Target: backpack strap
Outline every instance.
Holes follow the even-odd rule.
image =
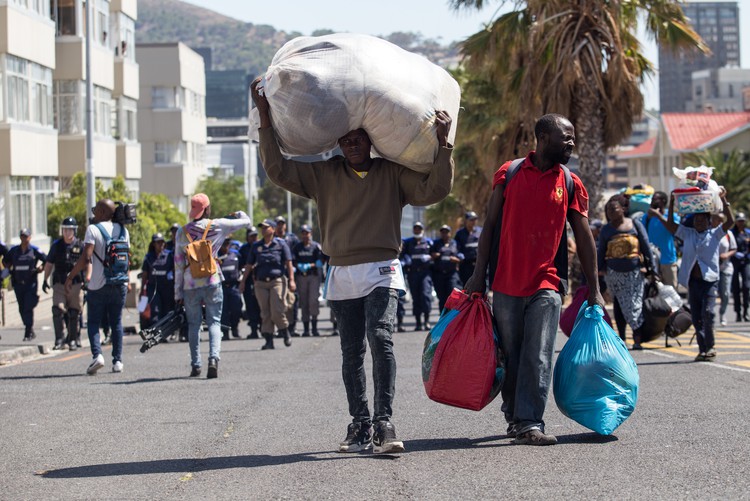
[[[100,223],[96,223],[94,226],[98,229],[105,240],[104,245],[106,251],[106,247],[111,240],[112,240],[111,236],[106,230]],[[102,264],[104,264],[104,260],[96,254],[96,253],[94,249],[93,253],[95,257],[97,257]]]
[[[502,205],[498,214],[494,227],[494,236],[492,240],[488,265],[489,273],[489,279],[490,287],[492,285],[496,271],[499,254],[499,245],[501,233],[503,214],[503,208]],[[507,190],[509,183],[518,171],[526,158],[524,157],[513,160],[506,171],[505,184],[503,189]]]
[[[210,229],[212,220],[208,219],[210,220],[207,220],[207,224],[204,232],[201,238],[202,239],[206,239],[207,234]],[[183,228],[183,232],[185,233],[187,239],[191,244],[194,240],[190,234],[187,230],[187,223]]]

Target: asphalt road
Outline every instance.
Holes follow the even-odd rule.
[[[420,358],[425,332],[408,332],[395,337],[398,368],[394,421],[408,451],[400,456],[344,455],[333,452],[344,435],[349,420],[340,370],[340,351],[338,337],[295,338],[292,347],[260,352],[260,340],[235,340],[224,342],[218,380],[190,379],[188,346],[181,343],[162,344],[140,355],[140,337],[126,336],[124,352],[125,373],[113,375],[107,349],[107,366],[94,378],[83,374],[90,360],[89,351],[64,352],[26,363],[0,367],[0,499],[578,499],[750,499],[750,437],[746,428],[750,406],[750,371],[740,362],[750,359],[750,337],[720,337],[718,363],[694,363],[695,346],[663,350],[659,342],[634,355],[642,378],[637,411],[610,437],[600,437],[560,414],[551,395],[546,415],[547,431],[557,435],[560,443],[552,447],[513,446],[505,437],[499,399],[478,413],[435,404],[425,396],[420,373]],[[201,343],[205,358],[209,346]],[[558,350],[566,339],[560,334]]]

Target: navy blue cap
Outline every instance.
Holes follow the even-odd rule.
[[[310,226],[306,224],[303,224],[300,228],[300,232],[304,232],[311,233],[311,231],[312,231]]]
[[[275,229],[277,225],[276,221],[275,221],[271,219],[266,219],[257,225],[260,227],[267,226],[271,227]]]

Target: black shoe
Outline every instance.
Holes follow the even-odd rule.
[[[312,336],[315,337],[319,337],[320,335],[319,331],[315,329],[312,332]]]
[[[422,326],[421,323],[417,323],[415,327],[414,331],[420,331],[422,330]]]
[[[289,333],[291,337],[300,337],[300,334],[294,331],[289,328]]]
[[[201,375],[201,367],[192,367],[191,372],[189,377],[197,377]]]
[[[188,342],[189,340],[187,336],[180,336],[179,339],[180,342]]]
[[[291,334],[288,328],[284,329],[282,335],[283,333],[284,342],[285,346],[290,347],[292,344],[291,338]]]
[[[370,422],[352,422],[348,426],[346,439],[340,443],[338,452],[347,453],[364,451],[372,447],[373,428]]]
[[[56,341],[52,349],[56,351],[61,350],[64,348],[64,343],[61,341]]]
[[[310,337],[310,332],[306,330],[304,332],[303,330],[301,337]]]
[[[76,346],[81,349],[82,345],[80,337],[77,337],[76,340]]]
[[[232,328],[231,331],[232,337],[236,338],[240,338],[240,336],[239,332],[237,328]]]
[[[397,327],[397,332],[401,333],[406,332],[406,330],[403,326],[403,324],[402,322],[398,322]]]
[[[737,313],[735,322],[739,323],[740,322],[743,320],[742,315],[739,313]]]
[[[395,426],[389,421],[379,421],[375,423],[374,427],[373,446],[374,444],[373,452],[377,454],[382,453],[400,453],[405,451],[403,442],[398,440],[396,436]]]
[[[339,336],[339,331],[336,329],[334,329],[331,334],[331,336]]]
[[[430,322],[425,322],[424,325],[424,330],[428,331],[431,330],[431,326]]]
[[[247,335],[246,339],[259,339],[259,335],[257,331],[255,331]]]
[[[224,334],[221,339],[223,340],[221,341],[227,341],[229,340],[229,336],[228,334]]]
[[[266,343],[262,346],[261,350],[275,349],[274,348],[273,334],[263,334],[264,339],[265,337]]]
[[[219,363],[218,359],[214,358],[210,358],[209,361],[208,367],[207,378],[210,379],[217,378],[218,376],[218,367]]]
[[[78,349],[77,345],[75,341],[71,341],[68,343],[68,347],[69,351],[75,351]]]

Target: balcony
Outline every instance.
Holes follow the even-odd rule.
[[[54,23],[50,20],[44,19],[39,16],[34,16],[10,7],[4,4],[0,9],[0,53],[9,53],[27,60],[35,62],[48,68],[55,68],[55,53],[53,49],[55,37],[55,30]]]
[[[56,53],[56,65],[53,77],[56,80],[85,80],[85,42],[83,38],[71,35],[57,37],[55,45]],[[109,89],[114,89],[114,56],[111,50],[92,43],[91,54],[92,81],[95,85]]]
[[[58,152],[57,147],[58,137],[56,129],[38,127],[24,124],[1,124],[0,129],[0,175],[25,176],[57,176]]]
[[[72,135],[70,136],[61,136],[58,141],[59,173],[60,177],[71,177],[74,173],[85,171],[86,165],[86,135]],[[96,177],[113,178],[117,176],[117,156],[116,141],[112,138],[99,138],[95,136],[93,145],[94,165],[94,170]]]
[[[117,160],[116,164],[117,168],[117,174],[122,176],[126,179],[141,179],[141,147],[138,142],[128,141],[117,141],[116,148],[116,152]]]
[[[117,57],[114,62],[114,85],[112,95],[113,98],[124,96],[137,100],[139,99],[139,65],[129,60]]]

